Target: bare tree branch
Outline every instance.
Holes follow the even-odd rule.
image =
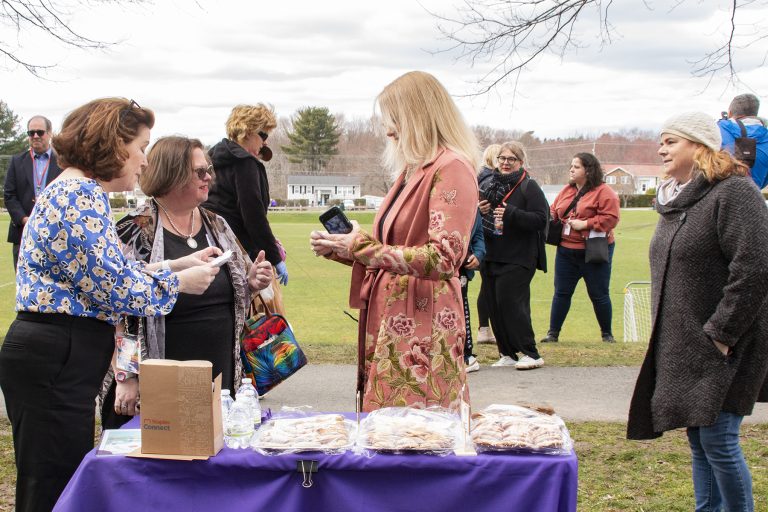
[[[519,0],[463,0],[462,6],[454,16],[441,15],[426,9],[437,21],[437,27],[449,44],[447,48],[434,52],[458,52],[457,60],[467,60],[473,67],[481,62],[492,64],[475,82],[477,89],[468,96],[485,94],[506,81],[517,81],[521,73],[546,52],[565,58],[567,51],[581,47],[576,34],[584,33],[583,29],[588,20],[584,14],[588,11],[596,12],[599,22],[595,31],[603,46],[612,44],[615,28],[610,22],[609,11],[613,5],[613,0],[533,0],[528,2]],[[724,73],[732,84],[739,80],[735,60],[737,50],[752,46],[768,37],[767,28],[752,24],[754,36],[741,47],[737,43],[744,34],[745,26],[737,23],[736,14],[752,4],[768,5],[766,0],[732,0],[729,10],[730,22],[722,44],[698,60],[691,63],[693,76],[713,78]],[[677,0],[670,11],[680,8],[688,0]],[[640,0],[646,9],[653,10],[650,0]],[[700,2],[694,8],[701,9]]]
[[[0,0],[0,27],[7,27],[15,31],[17,42],[14,46],[9,40],[9,30],[3,30],[0,39],[0,53],[9,62],[22,67],[37,78],[43,78],[42,73],[54,67],[50,64],[35,63],[22,56],[21,36],[37,32],[42,35],[51,38],[62,45],[85,50],[104,50],[118,43],[93,39],[73,29],[70,23],[72,12],[58,6],[51,0]],[[142,4],[146,0],[76,0],[71,3],[72,8],[89,8],[95,5],[112,4]]]

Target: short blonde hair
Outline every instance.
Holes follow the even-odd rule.
[[[435,156],[441,146],[449,148],[465,158],[473,168],[477,168],[479,149],[477,140],[471,129],[467,125],[451,97],[442,84],[432,75],[419,71],[413,71],[403,75],[385,87],[376,99],[385,127],[397,133],[397,140],[391,140],[385,151],[384,160],[395,176],[408,167],[415,167],[423,164]]]
[[[167,136],[159,139],[154,143],[147,155],[148,163],[147,169],[140,175],[139,182],[141,190],[148,196],[155,197],[162,197],[177,188],[181,188],[193,180],[193,159],[192,154],[195,148],[202,150],[208,164],[210,165],[211,161],[200,140],[179,136]]]
[[[501,148],[501,144],[490,144],[485,150],[482,157],[484,163],[486,167],[493,169],[497,167],[496,160],[500,152]]]
[[[500,145],[498,153],[496,155],[497,158],[504,150],[508,150],[522,163],[526,162],[527,158],[524,146],[520,142],[516,141],[509,141]]]
[[[226,123],[226,130],[228,138],[236,143],[240,143],[251,134],[263,131],[268,133],[275,129],[277,125],[277,121],[275,116],[273,106],[261,103],[254,105],[238,105],[233,108]]]

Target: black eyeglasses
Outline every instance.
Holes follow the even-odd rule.
[[[39,130],[29,130],[28,129],[27,134],[30,138],[36,135],[39,137],[43,137],[47,132],[47,130],[37,129]]]
[[[496,159],[501,163],[508,163],[506,162],[513,163],[518,161],[520,160],[516,157],[512,156],[510,157],[500,156]]]
[[[142,108],[135,100],[131,99],[128,107],[121,110],[120,115],[120,122],[122,123],[124,116],[130,112],[135,108],[139,110],[143,109]]]
[[[258,134],[264,143],[265,141],[266,143],[268,136],[268,134],[267,133],[263,131],[259,131]]]
[[[209,167],[205,167],[193,168],[193,172],[197,174],[197,176],[200,180],[204,180],[207,174],[212,177],[214,176],[214,169],[212,165],[207,166]]]

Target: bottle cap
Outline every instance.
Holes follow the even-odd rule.
[[[230,390],[226,389],[222,389],[221,391],[221,395],[228,395],[230,394]]]
[[[249,378],[243,378],[242,381],[243,384],[248,384],[252,382],[253,381]]]

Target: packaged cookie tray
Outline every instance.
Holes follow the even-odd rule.
[[[413,452],[442,455],[454,452],[462,435],[461,423],[458,415],[446,409],[439,408],[417,409],[402,407],[388,407],[371,412],[360,422],[357,443],[358,450],[395,453],[409,453]]]
[[[553,414],[547,414],[519,406],[511,405],[493,404],[478,412],[472,414],[471,423],[471,438],[477,451],[513,451],[565,455],[571,452],[573,444],[566,426],[562,419]]]
[[[298,416],[292,415],[285,417],[274,417],[260,427],[256,432],[251,443],[252,448],[266,454],[274,454],[308,452],[341,453],[352,448],[354,444],[356,427],[355,423],[339,414],[305,414]]]

